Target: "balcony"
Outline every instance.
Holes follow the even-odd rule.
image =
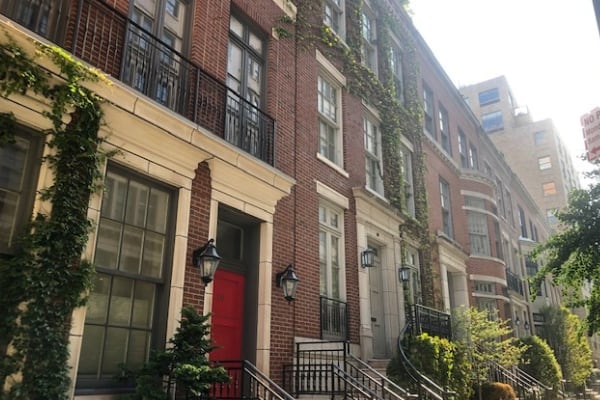
[[[348,340],[348,312],[346,303],[338,300],[320,296],[320,303],[321,335],[321,339],[332,340]]]
[[[524,296],[524,285],[522,279],[516,274],[509,270],[506,270],[506,274],[507,284],[508,289],[521,295],[522,296]]]
[[[0,0],[0,11],[9,17],[43,36],[54,39],[49,28],[57,25],[60,17],[68,13],[70,17],[66,28],[64,48],[86,62],[112,76],[164,106],[205,128],[228,142],[270,165],[274,165],[274,145],[275,123],[271,117],[230,89],[226,85],[203,70],[167,44],[117,10],[98,0],[81,0],[70,10],[60,9],[62,2],[46,0]]]

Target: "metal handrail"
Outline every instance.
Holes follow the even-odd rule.
[[[456,395],[456,392],[447,390],[442,387],[418,370],[410,360],[404,351],[402,344],[402,339],[410,326],[410,321],[403,328],[398,339],[398,348],[402,363],[408,375],[418,387],[420,391],[424,391],[427,397],[436,400],[447,400],[454,399]]]
[[[350,385],[365,397],[369,399],[378,399],[378,395],[362,385],[353,377],[337,365],[331,364],[332,376],[336,376],[341,379],[345,383]],[[333,380],[333,388],[333,393],[335,393],[335,380]],[[344,392],[347,394],[347,390],[345,388]],[[351,398],[355,398],[353,395]],[[398,400],[403,400],[402,398]]]
[[[348,352],[349,357],[360,366],[357,370],[362,376],[372,381],[381,388],[382,393],[388,393],[392,396],[397,398],[400,395],[407,398],[418,398],[418,395],[412,394],[405,389],[401,387],[382,374],[367,363],[357,357],[353,353]],[[368,369],[369,373],[364,372]],[[373,375],[377,377],[376,379]]]

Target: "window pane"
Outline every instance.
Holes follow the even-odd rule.
[[[0,189],[0,248],[8,247],[12,241],[16,221],[17,211],[19,204],[19,196],[15,193],[10,193]]]
[[[110,305],[109,318],[109,323],[123,325],[128,325],[130,320],[132,306],[133,284],[134,281],[129,279],[114,277],[113,281]]]
[[[492,89],[484,91],[479,93],[479,100],[480,106],[481,106],[497,102],[500,100],[499,96],[499,92],[498,88],[492,88]]]
[[[95,323],[105,323],[106,321],[108,309],[108,302],[110,291],[110,276],[98,273],[94,279],[93,288],[88,301],[86,316],[86,322]]]
[[[143,231],[144,230],[132,227],[124,227],[123,238],[121,253],[121,256],[119,264],[119,270],[135,273],[139,273],[140,269],[142,250],[142,245]]]
[[[149,352],[150,338],[150,334],[145,331],[132,331],[130,334],[128,350],[127,357],[127,367],[133,370],[141,368],[146,361]]]
[[[125,221],[129,224],[135,225],[141,227],[145,226],[146,211],[148,203],[149,189],[147,186],[136,182],[130,182],[127,201],[126,217]]]
[[[121,221],[123,218],[125,201],[127,190],[127,182],[126,178],[117,175],[109,172],[105,180],[105,192],[102,199],[102,216],[107,218]]]
[[[107,378],[115,376],[122,371],[119,365],[126,361],[126,354],[128,333],[128,329],[116,328],[108,328],[106,332],[106,341],[103,358],[102,369],[102,375]]]
[[[80,357],[78,369],[78,374],[83,375],[93,375],[95,378],[98,373],[100,361],[100,356],[102,352],[104,339],[104,331],[103,327],[88,325],[86,324],[82,341],[81,352],[82,357]]]
[[[104,219],[101,219],[98,231],[95,258],[94,262],[96,266],[113,269],[116,269],[118,262],[118,257],[119,245],[121,238],[121,224]]]
[[[144,254],[141,274],[147,276],[159,278],[163,275],[161,270],[163,263],[165,240],[165,236],[151,232],[147,232],[145,236],[144,250]]]
[[[491,132],[503,129],[503,120],[502,113],[499,111],[494,112],[482,115],[482,125],[485,132]]]
[[[132,326],[145,328],[149,328],[152,326],[155,292],[155,285],[150,283],[138,281],[135,286],[135,290],[132,320]]]
[[[1,188],[13,191],[21,191],[24,168],[28,156],[30,143],[26,140],[17,137],[17,142],[13,144],[9,144],[0,148],[0,188]]]
[[[150,193],[150,197],[148,206],[147,229],[149,229],[161,233],[165,233],[167,224],[167,214],[169,206],[169,197],[168,193],[153,188]]]

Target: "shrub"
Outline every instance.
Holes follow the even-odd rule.
[[[521,339],[522,343],[528,346],[526,351],[522,354],[522,360],[519,367],[532,376],[537,379],[545,385],[556,389],[560,388],[560,384],[562,377],[561,368],[556,359],[552,350],[544,340],[537,336],[532,336]]]

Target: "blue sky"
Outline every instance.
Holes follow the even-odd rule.
[[[574,157],[585,152],[580,124],[580,116],[600,105],[600,38],[591,0],[410,0],[410,7],[415,25],[430,47],[449,76],[457,86],[469,85],[501,75],[505,75],[520,106],[527,106],[535,119],[552,118]],[[580,170],[590,168],[587,163],[576,160],[576,167]]]

